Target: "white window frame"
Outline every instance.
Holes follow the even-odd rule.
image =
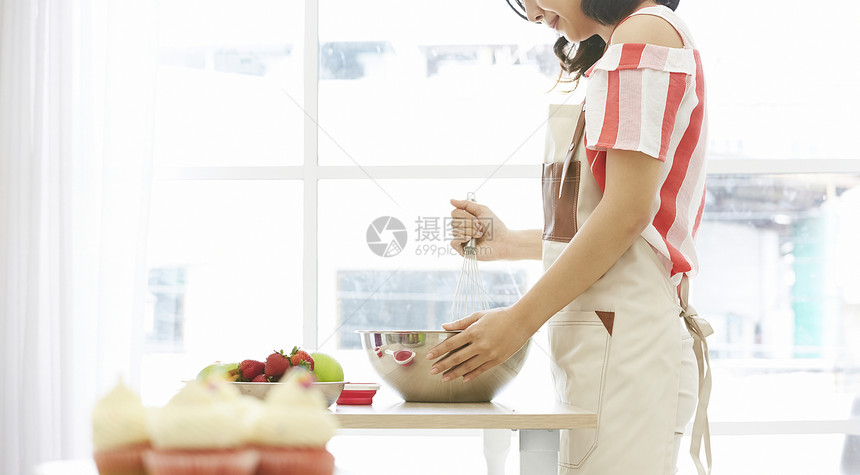
[[[318,159],[318,119],[319,0],[305,0],[304,63],[303,94],[304,106],[304,149],[303,164],[299,166],[219,167],[162,167],[155,170],[154,180],[258,180],[301,181],[303,188],[303,316],[302,347],[317,348],[318,340],[317,306],[318,300],[318,198],[319,180],[334,179],[400,179],[523,178],[540,178],[540,168],[530,165],[474,165],[360,166],[320,166]],[[849,159],[757,159],[725,157],[709,155],[707,167],[709,175],[845,174],[860,175],[860,157]],[[860,435],[860,420],[837,419],[831,420],[732,421],[713,421],[710,425],[713,436],[762,435],[800,435],[833,434]],[[367,432],[382,435],[379,431]]]

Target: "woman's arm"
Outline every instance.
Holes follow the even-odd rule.
[[[514,353],[554,314],[587,289],[603,275],[633,243],[652,219],[662,162],[641,152],[608,150],[606,162],[606,182],[603,198],[555,262],[530,290],[514,306],[478,312],[458,321],[443,325],[446,330],[466,330],[433,348],[427,357],[433,359],[458,348],[463,348],[437,361],[431,369],[431,374],[445,372],[444,382],[462,376],[468,380],[505,361]]]
[[[534,332],[553,315],[586,290],[604,274],[635,241],[650,222],[652,218],[662,162],[641,152],[611,150],[607,151],[606,184],[603,197],[593,212],[555,262],[527,293],[509,309]]]
[[[511,243],[507,260],[540,260],[542,257],[542,230],[538,229],[530,229],[528,230],[519,230],[511,231]]]

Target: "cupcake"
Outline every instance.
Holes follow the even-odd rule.
[[[260,452],[260,460],[257,475],[332,475],[334,471],[334,457],[326,449],[326,444],[335,434],[337,427],[336,419],[327,409],[327,404],[323,395],[318,389],[313,387],[313,378],[311,374],[301,369],[293,369],[287,378],[269,391],[251,431],[251,440]]]
[[[257,452],[246,445],[250,419],[255,408],[252,398],[242,397],[236,388],[221,380],[214,379],[206,381],[191,381],[162,408],[155,411],[150,421],[151,440],[153,448],[144,454],[144,463],[150,475],[253,475],[259,458]]]
[[[92,418],[94,459],[100,475],[145,475],[141,454],[150,447],[150,439],[147,427],[148,411],[142,404],[139,396],[120,381],[111,391],[98,401],[93,411]]]

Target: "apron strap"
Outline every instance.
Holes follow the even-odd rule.
[[[582,137],[584,131],[585,121],[585,109],[582,107],[578,116],[577,123],[572,140],[567,153],[562,170],[561,178],[562,182],[566,178],[570,163],[573,157],[576,146]],[[563,186],[560,185],[558,199],[562,197]]]
[[[680,284],[679,293],[684,321],[694,341],[693,348],[696,356],[698,369],[698,400],[691,437],[690,453],[696,466],[699,475],[707,475],[711,473],[712,462],[709,425],[707,410],[712,387],[712,379],[706,337],[713,333],[713,329],[706,320],[698,316],[697,312],[689,303],[689,277],[684,273]],[[704,445],[707,469],[702,463],[700,454],[703,441]]]

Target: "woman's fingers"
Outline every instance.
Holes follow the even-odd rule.
[[[533,332],[524,331],[521,324],[523,319],[515,317],[510,308],[498,308],[475,313],[466,318],[445,325],[446,329],[455,329],[464,328],[462,332],[451,337],[430,350],[427,356],[430,360],[445,355],[434,362],[431,368],[431,374],[444,374],[443,381],[449,381],[463,376],[465,382],[473,379],[492,368],[504,362],[524,345]]]
[[[451,213],[452,219],[450,223],[453,237],[466,236],[480,238],[485,231],[484,225],[479,218],[474,215],[460,209],[454,209]]]
[[[444,355],[468,344],[467,336],[462,333],[460,333],[449,338],[429,350],[426,356],[427,359],[434,359]]]
[[[477,368],[466,373],[463,377],[463,382],[467,382],[479,376],[486,371],[492,368],[493,364],[488,361],[484,363]]]
[[[494,366],[485,355],[475,353],[470,356],[466,353],[455,361],[462,361],[452,366],[447,370],[443,370],[443,376],[442,381],[445,382],[453,380],[462,376],[464,383],[477,377],[484,372],[490,369]],[[455,362],[452,359],[451,363]]]
[[[451,217],[455,220],[468,220],[477,218],[478,217],[464,210],[459,208],[456,208],[451,211]]]
[[[451,198],[450,203],[457,208],[463,210],[475,216],[480,215],[483,206],[476,203],[468,200],[452,199]]]
[[[450,331],[464,330],[475,322],[480,319],[481,313],[473,313],[473,314],[455,321],[442,324],[443,329]]]
[[[463,364],[472,360],[477,354],[474,348],[469,346],[472,342],[469,333],[460,333],[449,338],[430,350],[427,355],[428,360],[444,356],[436,361],[431,368],[431,374],[444,373],[443,381],[447,381],[463,375],[480,367],[478,359],[469,364]],[[482,318],[483,314],[479,311],[461,319],[450,323],[443,324],[443,328],[450,331],[464,330]]]
[[[477,370],[484,364],[481,360],[481,355],[475,355],[452,368],[444,373],[442,380],[444,382],[450,381],[465,375],[469,374],[473,371]]]
[[[472,238],[479,239],[483,236],[483,229],[472,226],[473,220],[469,219],[452,219],[451,224],[451,231],[452,237],[450,243],[451,247],[454,248],[462,257],[464,254],[464,247]]]
[[[430,374],[446,373],[447,372],[475,356],[475,352],[468,347],[470,346],[466,346],[457,350],[445,353],[443,357],[436,361],[431,368]],[[453,378],[449,378],[443,377],[444,382]]]

